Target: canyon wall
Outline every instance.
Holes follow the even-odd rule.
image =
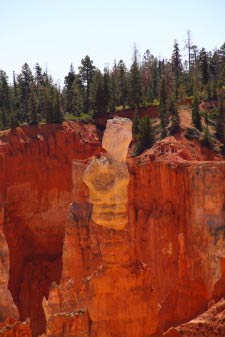
[[[107,150],[102,152],[94,126],[75,123],[65,123],[61,126],[26,127],[4,132],[0,136],[1,235],[0,286],[0,320],[5,322],[0,324],[0,334],[5,337],[31,336],[29,321],[18,323],[30,317],[33,337],[44,333],[46,319],[46,332],[41,336],[56,337],[66,336],[91,337],[142,337],[159,336],[170,327],[190,320],[206,310],[209,306],[225,294],[224,209],[225,187],[225,161],[201,161],[199,154],[192,154],[195,148],[189,143],[188,161],[184,159],[187,151],[173,139],[160,142],[156,147],[163,148],[163,156],[158,156],[150,152],[144,153],[142,157],[125,159],[131,136],[131,124],[127,119],[109,121],[103,140],[103,147]],[[171,330],[164,335],[169,337],[182,335],[182,331],[190,331],[190,326]],[[171,152],[174,157],[165,156],[166,151]]]
[[[135,336],[142,337],[159,336],[168,328],[191,319],[208,308],[209,303],[220,298],[224,293],[224,228],[225,162],[179,161],[129,159],[126,165],[122,152],[127,148],[126,140],[120,141],[119,135],[123,128],[123,123],[118,120],[108,124],[103,143],[108,153],[89,162],[75,161],[73,165],[74,186],[73,201],[68,215],[63,252],[63,269],[60,285],[53,283],[48,299],[42,300],[47,322],[46,336],[53,337],[68,336],[97,337],[116,337]],[[122,143],[121,157],[118,150]],[[118,134],[115,138],[115,128],[118,128]]]
[[[89,157],[98,150],[99,144],[95,127],[76,123],[63,123],[63,125],[45,125],[37,127],[24,127],[9,131],[0,132],[0,187],[1,223],[8,245],[4,245],[3,234],[1,239],[2,245],[1,253],[3,263],[5,267],[3,273],[1,267],[1,277],[6,285],[9,278],[9,289],[12,295],[14,302],[18,309],[17,314],[7,314],[1,295],[0,304],[5,314],[1,319],[7,317],[24,319],[31,317],[31,326],[35,337],[45,330],[45,318],[41,304],[43,296],[48,295],[50,285],[54,281],[59,282],[62,268],[61,256],[65,227],[65,220],[67,211],[72,198],[72,176],[71,163],[73,159],[82,159]],[[6,256],[9,248],[8,260],[4,261],[4,253]],[[7,286],[0,290],[6,294]]]
[[[130,208],[130,223],[138,255],[143,262],[148,264],[157,280],[157,288],[159,303],[159,315],[160,325],[162,330],[190,319],[206,309],[208,304],[213,298],[218,299],[224,294],[224,208],[225,183],[224,185],[225,162],[179,162],[175,163],[167,162],[149,162],[141,166],[131,163],[131,169],[130,198],[129,202]]]

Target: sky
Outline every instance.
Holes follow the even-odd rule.
[[[208,50],[220,47],[225,41],[225,0],[220,0],[83,0],[0,0],[0,69],[4,69],[11,80],[13,69],[18,74],[26,61],[33,70],[36,61],[52,75],[54,80],[59,82],[63,85],[64,78],[68,71],[72,62],[76,72],[82,58],[87,54],[91,57],[98,68],[102,69],[106,66],[112,67],[114,60],[123,59],[128,66],[131,64],[134,44],[136,44],[141,56],[148,48],[153,55],[163,58],[170,58],[175,38],[179,42],[181,51],[185,53],[184,47],[188,29],[190,30],[193,43]]]

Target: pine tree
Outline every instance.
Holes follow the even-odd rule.
[[[195,95],[192,107],[192,121],[194,125],[198,130],[202,131],[201,116],[199,110],[199,101],[197,95]]]
[[[33,76],[29,66],[26,62],[22,68],[21,74],[18,77],[18,85],[20,92],[20,103],[21,101],[20,118],[21,122],[25,122],[25,121],[29,123],[29,98],[31,86],[33,83]]]
[[[106,67],[104,70],[103,80],[104,94],[104,108],[103,106],[104,113],[107,113],[109,109],[110,105],[111,97],[111,85],[110,80],[109,71]]]
[[[60,93],[58,89],[56,89],[55,92],[55,98],[56,96],[55,101],[55,111],[54,122],[58,124],[62,123],[64,120],[63,109],[62,111],[61,100]]]
[[[191,38],[191,33],[189,29],[188,28],[187,34],[186,47],[188,50],[188,72],[190,76],[191,64],[191,51],[192,47]]]
[[[225,43],[223,43],[223,44],[220,48],[218,52],[219,55],[218,60],[217,71],[218,81],[220,84],[220,86],[224,86],[225,84]]]
[[[132,130],[134,135],[137,136],[137,135],[139,131],[139,124],[138,111],[136,107],[134,113],[134,114],[132,122],[133,122],[133,123],[132,127],[133,126]]]
[[[165,77],[163,77],[161,81],[160,90],[160,97],[159,110],[159,114],[161,123],[162,131],[162,137],[163,139],[166,135],[166,127],[168,123],[167,108],[167,94]]]
[[[72,113],[73,107],[72,109],[73,91],[73,85],[75,81],[76,77],[74,69],[72,64],[71,64],[69,73],[68,74],[65,78],[64,82],[65,84],[65,108],[66,112],[71,113]]]
[[[51,90],[52,84],[48,75],[47,71],[45,71],[42,75],[42,81],[41,85],[37,88],[38,94],[38,107],[39,111],[40,119],[41,120],[43,121],[48,119],[47,115],[49,115],[50,104],[49,102],[51,99]]]
[[[14,111],[12,111],[9,118],[9,125],[11,129],[13,129],[19,126],[19,122],[16,114]]]
[[[91,104],[90,103],[90,87],[93,80],[94,75],[95,71],[95,67],[93,66],[93,62],[88,55],[85,58],[81,60],[81,64],[82,64],[79,68],[79,72],[83,86],[84,86],[85,90],[84,109],[85,113],[89,113]]]
[[[39,64],[40,63],[36,63],[35,66],[35,74],[34,78],[36,86],[39,87],[40,87],[43,81],[42,69]]]
[[[118,72],[119,96],[119,105],[122,105],[124,110],[127,102],[127,91],[128,93],[127,87],[127,83],[126,72],[127,72],[125,64],[123,61],[124,60],[120,60],[118,64]]]
[[[111,112],[115,112],[116,110],[116,77],[114,73],[112,71],[111,76],[111,95],[110,106],[110,110]]]
[[[10,121],[14,119],[15,121],[16,119],[16,123],[12,123],[12,124],[16,124],[17,122],[18,126],[20,122],[19,117],[19,113],[21,105],[20,99],[20,95],[18,94],[19,90],[17,81],[16,80],[15,72],[13,72],[13,83],[12,96],[11,107],[10,117]],[[13,116],[12,118],[11,116],[12,114]]]
[[[174,74],[175,78],[175,94],[177,100],[179,97],[179,91],[181,79],[182,68],[181,57],[180,53],[179,46],[176,40],[175,39],[174,45],[174,49],[172,55],[172,70]]]
[[[83,93],[83,89],[79,79],[77,78],[74,82],[72,88],[72,99],[71,106],[72,110],[71,112],[76,116],[80,116],[83,112],[84,114],[84,104]]]
[[[105,103],[104,84],[104,80],[102,75],[100,71],[97,71],[94,77],[94,81],[91,90],[92,88],[92,96],[94,111],[94,116],[96,117],[105,113]]]
[[[139,132],[137,138],[136,154],[138,155],[140,154],[147,149],[151,147],[154,143],[155,139],[154,135],[154,131],[152,127],[151,120],[148,116],[146,116],[140,120],[139,127]]]
[[[150,91],[150,97],[152,102],[154,102],[155,101],[153,100],[158,98],[159,77],[158,70],[158,62],[156,58],[153,62],[152,77]]]
[[[178,112],[177,107],[177,106],[174,99],[172,99],[170,103],[169,110],[170,115],[171,113],[171,119],[172,123],[171,124],[170,133],[173,134],[178,133],[180,130],[180,121]]]
[[[223,143],[225,143],[225,110],[223,94],[223,90],[220,90],[219,95],[219,99],[217,112],[216,127],[216,135],[219,140]]]
[[[110,71],[111,92],[110,109],[111,112],[115,112],[117,106],[121,105],[121,95],[120,78],[120,74],[119,67],[116,62],[115,60],[114,63],[111,73]],[[127,98],[126,98],[128,101],[128,91],[127,94]]]
[[[54,123],[55,118],[54,117],[55,99],[55,92],[53,87],[47,86],[49,87],[46,87],[45,95],[46,103],[46,122],[49,123]]]
[[[8,125],[8,120],[10,113],[10,99],[9,90],[8,79],[6,74],[4,71],[0,70],[0,101],[1,119],[1,123],[3,128],[6,128]]]
[[[202,84],[206,86],[209,80],[209,71],[208,60],[208,56],[206,50],[203,48],[202,48],[199,55],[199,59],[201,74]]]
[[[37,125],[38,123],[38,100],[33,87],[32,87],[30,91],[29,102],[29,125]]]
[[[191,48],[191,90],[190,95],[194,95],[194,93],[199,91],[200,87],[200,75],[199,58],[199,53],[198,49],[196,45],[192,45]]]
[[[130,71],[130,100],[131,106],[134,108],[136,106],[140,107],[143,97],[142,84],[138,62],[138,52],[135,46],[134,52],[133,61]]]
[[[207,147],[211,149],[213,149],[213,143],[212,139],[210,135],[208,124],[207,124],[205,128],[203,130],[203,137],[201,141],[202,145]]]

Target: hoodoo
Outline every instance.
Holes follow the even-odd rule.
[[[108,120],[106,130],[104,134],[102,143],[103,147],[107,152],[106,156],[102,155],[101,159],[93,159],[88,166],[83,176],[83,180],[88,187],[90,195],[89,202],[93,205],[92,214],[92,219],[96,224],[113,229],[124,229],[128,221],[128,191],[129,175],[126,163],[125,164],[129,144],[132,139],[132,124],[129,119],[115,118],[111,120]]]

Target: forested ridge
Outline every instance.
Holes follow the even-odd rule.
[[[170,133],[179,131],[179,118],[176,107],[186,98],[190,98],[193,103],[192,110],[192,118],[194,126],[200,131],[204,131],[207,138],[207,131],[202,129],[199,107],[200,101],[217,101],[217,108],[212,116],[206,116],[206,121],[210,121],[215,124],[216,136],[224,144],[224,122],[225,62],[225,43],[218,49],[211,51],[207,51],[203,48],[199,48],[191,42],[190,33],[188,33],[186,44],[186,58],[181,57],[180,46],[175,40],[170,60],[156,58],[148,49],[141,58],[138,51],[134,46],[132,65],[128,68],[122,60],[115,62],[111,69],[107,68],[102,71],[95,66],[93,61],[88,55],[83,58],[76,73],[72,64],[61,88],[55,83],[47,70],[43,70],[38,63],[34,66],[33,72],[27,62],[23,65],[20,74],[13,73],[13,83],[9,83],[8,77],[4,70],[0,70],[0,129],[13,128],[22,124],[35,125],[42,123],[60,123],[66,119],[78,120],[93,119],[107,113],[112,113],[130,107],[134,109],[134,133],[140,141],[140,134],[149,134],[146,147],[141,146],[137,153],[150,146],[154,143],[154,132],[150,118],[140,121],[138,116],[139,108],[151,105],[158,106],[162,138],[168,134],[168,126],[170,122]]]

